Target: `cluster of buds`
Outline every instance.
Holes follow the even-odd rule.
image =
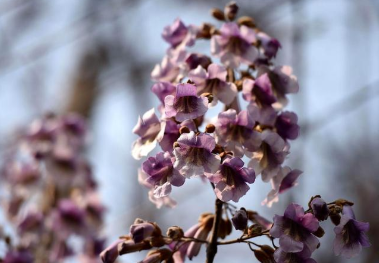
[[[140,137],[133,144],[132,154],[137,160],[145,157],[159,145],[162,150],[144,161],[139,171],[139,182],[149,189],[149,199],[159,207],[164,205],[171,207],[177,203],[169,197],[173,187],[182,187],[188,179],[196,177],[211,183],[216,197],[216,212],[202,215],[197,224],[185,232],[178,227],[170,228],[166,236],[162,235],[160,229],[155,223],[139,221],[131,227],[129,235],[119,240],[101,254],[104,263],[113,263],[118,255],[143,250],[150,250],[143,262],[170,262],[181,263],[198,255],[202,246],[207,245],[207,263],[212,263],[217,252],[217,246],[238,243],[247,244],[259,262],[270,263],[315,263],[311,256],[319,246],[318,238],[324,234],[319,222],[330,217],[336,225],[335,254],[352,257],[364,246],[370,246],[365,234],[369,224],[356,221],[351,209],[351,203],[339,200],[328,204],[318,197],[311,200],[309,210],[305,211],[300,205],[292,204],[288,206],[283,216],[276,215],[272,223],[252,210],[240,209],[228,202],[238,202],[248,191],[259,174],[264,182],[271,182],[272,189],[261,203],[269,206],[278,201],[279,194],[293,187],[302,172],[283,165],[290,149],[290,142],[299,136],[297,114],[283,110],[288,102],[287,94],[299,92],[297,80],[289,66],[275,66],[273,61],[281,45],[278,40],[261,31],[251,17],[238,17],[238,5],[231,3],[222,10],[212,9],[212,17],[224,22],[220,28],[208,23],[199,26],[191,25],[187,26],[178,19],[164,29],[162,37],[170,45],[161,63],[155,67],[150,76],[156,82],[151,89],[160,101],[157,116],[154,108],[144,113],[132,131]],[[200,40],[210,40],[210,56],[187,50]],[[222,241],[232,232],[232,227],[243,232],[240,238]],[[257,244],[250,239],[265,235],[270,241],[270,245]],[[221,110],[216,117],[205,116],[211,107]],[[278,247],[274,242],[278,238]]]
[[[96,183],[93,177],[90,166],[83,153],[86,139],[86,122],[76,114],[69,114],[64,116],[57,116],[49,115],[35,121],[21,133],[17,137],[15,142],[11,143],[5,157],[1,175],[2,189],[6,194],[2,201],[5,213],[11,225],[13,225],[18,235],[15,242],[7,239],[8,251],[2,262],[10,263],[21,262],[25,263],[34,262],[59,262],[66,258],[77,257],[80,262],[97,262],[99,253],[103,250],[104,241],[99,234],[103,221],[104,206],[99,201]],[[77,249],[79,244],[75,242],[75,250],[71,241],[72,237],[80,237],[82,249]]]

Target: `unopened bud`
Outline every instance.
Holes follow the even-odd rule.
[[[313,233],[315,236],[320,238],[324,236],[325,232],[321,226],[316,230],[317,231]]]
[[[226,21],[225,20],[224,12],[223,12],[219,9],[215,9],[217,8],[211,10],[211,15],[218,20],[222,21]]]
[[[267,255],[271,255],[274,254],[275,250],[275,249],[268,245],[263,245],[260,247]]]
[[[237,80],[236,82],[235,80],[235,84],[236,86],[238,91],[242,91],[243,87],[243,80]]]
[[[226,5],[224,10],[225,16],[229,19],[227,20],[233,21],[237,14],[239,9],[238,5],[233,1]]]
[[[179,131],[180,134],[186,133],[190,133],[190,129],[188,127],[184,126],[180,128]]]
[[[336,215],[330,215],[330,218],[332,222],[334,225],[338,225],[340,224],[341,216],[338,214],[334,214]]]
[[[173,148],[181,147],[180,146],[178,142],[174,142],[173,144]]]
[[[255,28],[255,24],[254,20],[251,17],[245,16],[241,17],[237,21],[239,25],[243,25],[251,28]]]
[[[253,224],[253,225],[249,227],[248,231],[248,235],[251,236],[256,236],[262,233],[262,226],[261,226],[258,224]]]
[[[274,260],[273,262],[273,257],[269,255],[264,251],[260,249],[258,250],[254,250],[254,254],[257,260],[262,263],[268,263],[275,262]]]
[[[223,152],[224,152],[224,151],[223,147],[217,144],[216,145],[214,149],[213,149],[212,153],[219,154]]]
[[[213,99],[213,95],[210,93],[204,93],[200,95],[203,97],[207,97],[209,103],[212,103]]]
[[[246,211],[247,210],[241,209],[237,211],[235,211],[237,212],[233,215],[232,220],[234,226],[236,230],[245,230],[247,226],[248,219]]]
[[[211,29],[214,28],[211,24],[205,23],[203,23],[197,35],[197,39],[198,38],[210,39],[212,35],[211,34]]]
[[[319,221],[323,221],[327,219],[329,215],[329,210],[327,205],[325,201],[322,199],[318,197],[316,198],[315,198],[311,201],[310,206],[312,210],[314,215]]]
[[[171,226],[173,227],[168,228],[167,232],[167,236],[174,240],[178,240],[182,238],[184,236],[184,232],[183,231],[180,227],[176,226]]]
[[[227,236],[232,232],[232,225],[230,220],[228,219],[222,219],[220,223],[220,225],[219,229],[218,236],[223,239]]]
[[[206,126],[206,130],[205,128],[206,133],[213,133],[215,130],[215,126],[213,124],[209,124]]]

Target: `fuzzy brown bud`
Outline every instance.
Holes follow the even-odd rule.
[[[320,238],[324,236],[325,232],[321,226],[317,229],[317,231],[313,233],[315,236]]]
[[[239,25],[243,25],[251,28],[255,28],[255,26],[256,26],[254,21],[253,18],[246,16],[242,16],[244,17],[240,17],[237,22],[238,22]]]
[[[180,128],[179,131],[180,134],[186,133],[190,133],[190,129],[188,127],[184,126]]]
[[[262,226],[261,226],[257,224],[255,224],[251,225],[248,229],[248,235],[251,236],[256,236],[262,233]]]
[[[213,151],[212,152],[212,153],[219,154],[223,152],[224,152],[224,151],[223,147],[217,144],[216,145]]]
[[[233,1],[226,5],[224,11],[225,15],[228,20],[233,21],[235,18],[238,12],[239,8],[237,4]]]
[[[272,255],[269,255],[264,251],[260,249],[258,250],[254,250],[254,254],[257,260],[262,263],[271,263],[275,262]]]
[[[212,25],[207,23],[203,23],[197,35],[197,39],[198,38],[210,39],[212,35],[211,32],[211,30],[215,27],[213,26]]]
[[[218,236],[223,239],[231,233],[232,229],[232,225],[229,219],[222,219],[220,222],[219,233],[218,231]]]
[[[224,12],[219,9],[215,8],[211,10],[211,15],[218,20],[222,21],[226,21],[225,20]]]
[[[180,146],[178,142],[174,142],[173,144],[173,148],[181,147]]]
[[[275,251],[275,249],[268,245],[263,245],[260,247],[266,254],[271,255],[273,255]]]
[[[200,95],[203,97],[207,97],[209,103],[212,103],[213,99],[213,95],[210,93],[204,93]]]
[[[208,133],[213,133],[215,130],[215,126],[212,124],[208,124],[205,129],[205,132]]]
[[[178,240],[182,238],[184,236],[184,232],[183,231],[180,227],[176,226],[171,226],[173,227],[168,228],[167,232],[167,236],[174,240]]]

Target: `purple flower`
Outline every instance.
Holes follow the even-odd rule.
[[[197,27],[193,26],[186,27],[180,19],[176,19],[173,23],[173,24],[165,27],[163,31],[162,36],[166,42],[168,42],[171,46],[175,48],[179,46],[185,47],[186,46],[191,46],[195,43],[197,31]]]
[[[103,263],[111,263],[115,262],[119,255],[120,246],[124,241],[120,239],[116,241],[115,241],[104,250],[100,253],[100,257]]]
[[[53,216],[53,228],[55,231],[59,231],[58,233],[61,237],[63,239],[67,238],[71,233],[81,234],[85,233],[82,231],[88,230],[84,227],[85,221],[85,212],[79,207],[70,199],[61,199],[58,204],[58,207]]]
[[[315,259],[310,258],[312,253],[307,247],[303,247],[305,248],[300,252],[292,253],[285,252],[282,248],[278,248],[275,252],[274,254],[274,258],[276,263],[316,263]]]
[[[143,163],[142,168],[145,173],[149,176],[146,180],[148,183],[154,186],[154,194],[157,198],[161,197],[166,196],[171,192],[171,185],[180,186],[184,184],[185,178],[179,172],[179,171],[173,168],[174,159],[169,152],[160,152],[154,157],[149,158]]]
[[[327,219],[329,215],[329,210],[327,205],[325,201],[321,198],[317,197],[318,198],[314,198],[311,202],[311,206],[313,213],[315,216],[319,221],[323,221]]]
[[[154,192],[154,186],[148,182],[147,181],[147,177],[148,179],[149,175],[145,173],[142,169],[138,169],[138,179],[139,183],[149,189],[151,190],[148,192],[149,200],[159,209],[163,206],[169,207],[172,208],[176,206],[176,202],[168,196],[159,197],[155,197]]]
[[[214,35],[211,40],[211,51],[214,56],[219,57],[222,63],[227,67],[237,68],[241,63],[248,64],[253,64],[258,55],[258,50],[251,44],[256,41],[256,37],[254,31],[246,26],[242,26],[239,28],[237,24],[231,22],[223,24],[220,30],[220,35]]]
[[[304,209],[300,205],[294,204],[290,204],[285,211],[284,216],[275,215],[274,220],[274,224],[270,231],[272,237],[279,238],[279,242],[281,250],[288,253],[294,253],[301,252],[305,248],[309,249],[312,253],[316,249],[319,244],[318,240],[312,233],[316,231],[319,227],[319,223],[317,219],[310,213],[304,214]]]
[[[167,55],[162,59],[161,65],[160,63],[156,65],[151,73],[151,78],[155,81],[168,82],[172,82],[176,80],[180,74],[180,67],[178,66],[179,62],[176,57],[171,57]]]
[[[208,67],[207,72],[203,67],[199,66],[196,69],[189,72],[188,78],[195,82],[197,89],[197,94],[201,95],[203,93],[211,93],[214,97],[212,105],[216,104],[218,99],[225,104],[228,105],[233,101],[237,94],[237,89],[234,83],[230,83],[226,82],[227,71],[224,67],[216,64],[210,64]]]
[[[289,145],[276,133],[269,130],[264,130],[261,135],[262,143],[259,151],[253,153],[250,161],[248,166],[253,168],[257,174],[261,173],[263,182],[267,182],[279,173],[281,166],[285,159],[288,154],[289,149]]]
[[[7,177],[7,181],[8,180],[13,184],[24,184],[26,185],[31,184],[37,181],[40,177],[40,170],[38,162],[33,158],[29,161],[19,160],[15,160],[10,162],[6,164],[4,173]]]
[[[211,175],[207,175],[210,181],[215,184],[215,193],[219,199],[225,202],[232,200],[237,203],[241,197],[246,194],[249,189],[250,189],[247,183],[252,184],[255,180],[255,174],[253,169],[249,168],[244,168],[244,162],[239,158],[232,158],[227,156],[216,173]]]
[[[236,212],[233,216],[232,219],[233,226],[234,226],[236,230],[245,230],[247,226],[248,221],[248,217],[246,211],[247,210],[241,209],[237,211]]]
[[[371,245],[365,232],[369,231],[369,223],[359,221],[355,220],[355,216],[351,206],[347,205],[343,207],[343,214],[341,217],[340,224],[333,229],[336,235],[334,242],[334,251],[335,255],[342,255],[343,257],[350,258],[355,256],[360,253],[362,247],[367,247],[371,246]]]
[[[258,105],[263,106],[270,106],[274,103],[276,102],[276,98],[274,94],[272,89],[272,85],[270,80],[268,74],[264,74],[260,76],[255,80],[256,81],[249,79],[245,79],[243,83],[243,95],[244,99],[250,102],[253,101],[257,103]]]
[[[287,139],[293,140],[297,138],[299,135],[300,126],[297,123],[298,119],[296,114],[292,112],[286,111],[284,112],[283,112],[277,117],[275,125],[277,132],[282,138],[286,140]]]
[[[31,254],[27,251],[25,250],[21,250],[19,251],[11,251],[7,252],[2,262],[5,263],[30,263],[34,262],[34,261]]]
[[[197,96],[196,87],[190,84],[179,84],[176,91],[176,95],[170,95],[166,96],[165,101],[165,113],[168,118],[173,117],[180,122],[189,119],[195,119],[199,117],[204,115],[208,109],[208,99],[205,97],[201,97]]]
[[[258,76],[261,76],[267,73],[272,84],[272,88],[281,107],[287,105],[287,100],[285,95],[291,93],[296,93],[299,91],[299,87],[296,76],[292,75],[292,68],[289,66],[277,66],[272,70],[265,66],[259,67]]]
[[[175,94],[176,90],[175,86],[168,82],[157,82],[159,83],[155,83],[152,87],[151,90],[158,98],[161,102],[163,104],[164,104],[164,100],[166,96]]]
[[[145,156],[154,149],[157,143],[162,137],[164,129],[161,129],[161,124],[157,116],[156,116],[153,108],[145,113],[142,117],[143,118],[139,117],[138,122],[133,129],[133,133],[137,134],[140,138],[135,141],[133,145],[132,154],[135,159],[139,159]]]
[[[188,120],[184,121],[179,124],[178,125],[175,121],[168,119],[166,121],[162,122],[162,130],[164,127],[164,133],[162,138],[159,143],[159,144],[164,151],[173,151],[173,145],[177,140],[180,136],[180,132],[179,131],[181,127],[187,127],[190,131],[194,131],[196,130],[196,126],[193,120]]]
[[[206,173],[214,174],[218,170],[220,163],[220,156],[211,153],[215,146],[215,141],[213,137],[207,134],[201,134],[197,135],[192,131],[189,133],[185,133],[180,136],[177,142],[178,142],[179,147],[174,148],[174,152],[176,159],[174,166],[174,168],[179,170],[182,175],[188,178],[195,176],[201,176]]]
[[[228,111],[222,112],[218,115],[218,119],[215,125],[216,127],[216,137],[217,143],[226,148],[226,150],[233,152],[234,156],[239,157],[243,157],[245,150],[254,151],[258,149],[261,143],[260,134],[254,130],[256,116],[254,116],[256,113],[248,111],[242,111],[238,113],[233,109],[229,109]]]
[[[265,56],[269,59],[276,57],[277,52],[280,47],[281,49],[281,45],[280,43],[277,39],[273,38],[272,38],[263,32],[259,32],[257,35],[257,38],[260,42]]]
[[[200,66],[205,69],[207,69],[210,64],[212,63],[210,58],[208,56],[198,53],[192,53],[188,55],[185,61],[190,71],[191,70],[195,69],[199,66]]]
[[[37,232],[40,227],[42,226],[43,220],[43,215],[42,213],[37,211],[32,211],[34,212],[29,212],[21,221],[18,226],[18,230],[21,234],[25,234],[25,232]]]
[[[272,190],[269,192],[266,198],[262,203],[264,205],[268,205],[266,206],[271,207],[274,202],[278,202],[279,198],[277,197],[282,193],[296,185],[296,181],[299,176],[301,175],[302,171],[295,169],[297,170],[292,170],[288,167],[287,166],[285,167],[281,167],[279,173],[271,179]]]

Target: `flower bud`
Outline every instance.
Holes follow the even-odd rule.
[[[232,232],[232,224],[230,220],[228,219],[222,219],[220,222],[219,230],[218,232],[218,236],[223,239],[227,236]]]
[[[198,38],[210,39],[212,35],[211,32],[214,27],[210,24],[207,23],[203,23],[197,35]]]
[[[237,211],[235,211],[237,212],[233,215],[232,220],[234,226],[236,230],[245,230],[247,226],[248,219],[247,214],[245,209],[241,209]]]
[[[320,238],[324,236],[325,232],[321,226],[317,229],[317,231],[313,233],[315,236]]]
[[[208,133],[213,133],[215,130],[215,126],[212,124],[208,124],[206,127],[205,132]]]
[[[226,16],[228,20],[233,21],[237,14],[239,9],[238,5],[233,1],[226,5],[224,10],[225,16]]]
[[[223,13],[220,9],[215,8],[211,10],[211,15],[218,20],[223,21],[225,21],[224,11]]]
[[[113,243],[100,253],[100,257],[103,263],[111,263],[115,262],[119,255],[119,251],[120,245],[124,241],[120,239]]]
[[[323,221],[327,219],[329,215],[329,211],[328,207],[326,203],[323,199],[319,198],[314,198],[311,202],[310,206],[311,206],[314,215],[319,221]]]
[[[261,226],[258,224],[254,224],[248,228],[248,235],[251,236],[256,236],[262,233],[262,226]]]
[[[144,241],[147,238],[154,236],[161,236],[161,231],[158,226],[154,223],[146,222],[147,221],[136,220],[137,223],[132,225],[130,229],[131,236],[134,242],[137,243]]]
[[[254,250],[254,254],[257,260],[262,263],[273,263],[275,262],[273,258],[273,255],[270,255],[268,254],[264,251],[260,249],[256,250]]]
[[[184,236],[184,232],[183,231],[180,227],[176,226],[171,226],[173,227],[168,228],[167,232],[167,236],[174,240],[178,240],[182,238]]]
[[[262,245],[260,248],[268,255],[273,255],[275,251],[275,249],[268,245]]]
[[[203,97],[207,97],[209,103],[212,103],[213,99],[213,95],[210,93],[204,93],[200,95]]]
[[[190,133],[190,129],[188,127],[184,126],[180,128],[179,131],[180,134],[186,133]]]
[[[244,25],[251,28],[255,28],[255,24],[254,20],[251,17],[245,16],[241,17],[237,21],[239,25]]]

